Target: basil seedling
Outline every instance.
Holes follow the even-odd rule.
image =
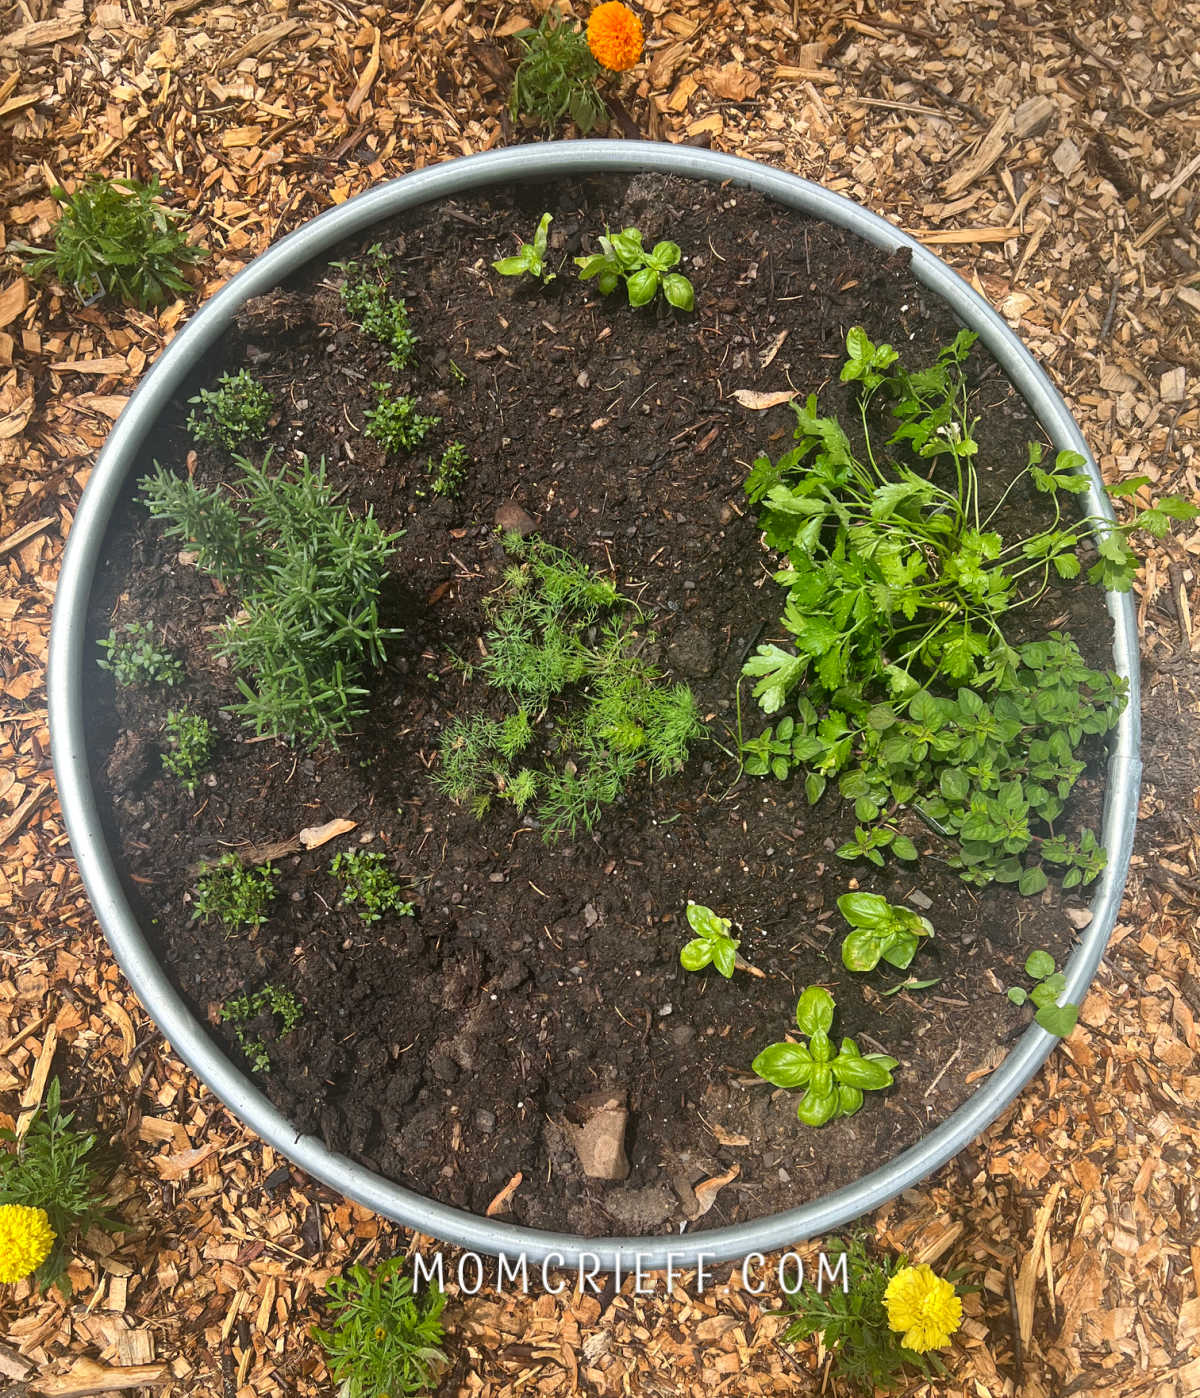
[[[928,919],[905,907],[892,905],[879,895],[852,891],[838,898],[837,905],[843,916],[853,929],[842,943],[842,961],[848,971],[872,971],[881,959],[899,969],[908,969],[919,944],[919,939],[932,934],[934,928]]]
[[[694,307],[694,290],[689,280],[680,273],[670,270],[680,263],[682,254],[678,245],[668,240],[660,241],[648,252],[643,246],[643,236],[638,229],[629,226],[619,233],[602,235],[599,239],[602,253],[575,258],[582,280],[595,278],[601,294],[607,296],[615,290],[621,279],[625,280],[629,303],[634,308],[651,302],[660,289],[669,304],[680,310],[691,311]]]
[[[862,1055],[853,1039],[843,1039],[836,1055],[829,1035],[836,1005],[830,993],[820,986],[809,986],[801,995],[796,1008],[796,1025],[809,1040],[808,1046],[790,1041],[772,1044],[757,1055],[751,1066],[753,1072],[778,1088],[805,1088],[797,1109],[798,1119],[811,1126],[820,1126],[840,1116],[850,1116],[861,1107],[865,1090],[881,1090],[892,1085],[891,1070],[898,1066],[898,1061],[884,1054]]]
[[[548,211],[542,215],[531,243],[522,244],[517,255],[501,259],[492,263],[493,269],[504,276],[520,276],[526,273],[547,283],[555,278],[555,274],[545,269],[545,260],[549,226],[554,218]]]
[[[731,979],[737,964],[737,950],[741,941],[728,935],[732,925],[731,920],[719,916],[707,907],[689,901],[686,911],[688,923],[697,935],[683,947],[680,953],[680,962],[685,970],[697,972],[712,964],[725,979]]]
[[[1079,1006],[1072,1003],[1059,1004],[1058,999],[1065,989],[1065,975],[1056,970],[1054,958],[1045,950],[1036,950],[1027,957],[1024,970],[1037,983],[1029,993],[1020,987],[1010,987],[1006,995],[1013,1004],[1021,1006],[1029,999],[1036,1007],[1035,1020],[1046,1031],[1059,1037],[1065,1037],[1071,1033],[1078,1019]]]

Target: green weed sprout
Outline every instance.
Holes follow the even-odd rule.
[[[399,915],[413,916],[414,904],[401,898],[401,885],[386,866],[386,857],[383,853],[358,850],[338,853],[331,863],[330,872],[341,884],[343,901],[348,904],[358,904],[357,912],[362,920],[372,922],[380,920],[385,912],[394,912]]]
[[[417,413],[415,399],[407,395],[391,396],[392,385],[388,383],[373,383],[372,388],[377,395],[376,405],[366,411],[364,432],[367,436],[379,442],[387,452],[395,454],[404,451],[411,451],[422,442],[430,430],[438,425],[440,418]]]
[[[273,407],[273,400],[268,390],[244,368],[235,374],[225,373],[218,378],[216,389],[202,390],[188,401],[198,407],[187,419],[187,427],[196,441],[216,443],[230,453],[246,441],[258,441],[265,432]]]
[[[385,643],[399,633],[379,623],[378,599],[397,535],[386,535],[371,514],[356,518],[336,503],[322,462],[314,469],[306,459],[292,472],[267,473],[269,458],[261,468],[243,458],[234,458],[243,473],[239,494],[203,488],[160,467],[139,483],[151,515],[168,520],[164,535],[182,539],[196,549],[198,566],[238,588],[243,615],[228,622],[215,647],[241,671],[238,682],[245,701],[235,708],[257,731],[315,742],[338,739],[362,712],[361,702],[367,691],[358,681],[367,665],[385,661]]]
[[[71,1241],[91,1228],[112,1229],[121,1225],[103,1209],[104,1191],[97,1183],[101,1165],[96,1136],[73,1125],[75,1114],[62,1111],[59,1079],[52,1078],[43,1100],[21,1140],[8,1128],[0,1130],[0,1140],[13,1148],[0,1153],[0,1204],[43,1209],[56,1236],[50,1252],[33,1274],[34,1284],[43,1290],[56,1283],[70,1293],[66,1272]]]
[[[684,969],[691,972],[697,972],[712,964],[725,979],[731,979],[737,964],[737,951],[741,941],[730,936],[731,920],[718,916],[709,908],[689,901],[686,910],[687,921],[697,936],[685,944],[680,953],[680,962]]]
[[[430,1389],[439,1368],[447,1361],[440,1345],[444,1331],[440,1318],[446,1300],[440,1289],[433,1288],[418,1296],[409,1278],[401,1274],[406,1259],[396,1256],[380,1264],[373,1273],[357,1263],[326,1283],[327,1306],[331,1315],[329,1329],[313,1328],[312,1335],[322,1348],[332,1381],[339,1386],[339,1398],[414,1398]]]
[[[54,249],[40,249],[13,242],[11,249],[26,256],[25,269],[34,279],[52,273],[62,285],[73,288],[84,301],[103,295],[142,309],[160,306],[173,297],[188,294],[192,289],[179,271],[207,257],[207,249],[188,244],[179,224],[187,215],[158,203],[163,191],[156,176],[148,184],[132,179],[90,179],[69,196],[60,186],[51,193],[63,208],[54,230]]]
[[[1006,993],[1009,1000],[1020,1007],[1030,1000],[1036,1007],[1035,1020],[1047,1032],[1063,1038],[1071,1033],[1078,1020],[1079,1006],[1071,1002],[1059,1004],[1059,998],[1065,989],[1065,975],[1056,970],[1054,958],[1044,950],[1034,950],[1025,961],[1025,973],[1036,983],[1030,992],[1020,987],[1010,987]]]
[[[569,116],[585,136],[608,115],[606,106],[597,89],[601,69],[590,51],[585,34],[562,17],[553,4],[542,17],[537,26],[518,32],[515,37],[523,52],[516,69],[510,97],[510,112],[514,119],[521,115],[533,117],[547,130],[554,128],[563,116]]]
[[[397,371],[407,368],[416,356],[417,338],[411,328],[405,301],[392,296],[386,284],[390,265],[389,260],[377,244],[368,250],[366,263],[351,262],[336,262],[330,265],[346,274],[340,294],[346,310],[359,324],[363,332],[388,348],[390,366]]]
[[[863,972],[873,970],[881,959],[899,969],[907,969],[916,953],[920,938],[932,935],[934,926],[928,919],[905,907],[889,904],[882,896],[861,892],[850,892],[838,898],[837,905],[847,923],[854,929],[843,940],[841,952],[843,964],[848,970]]]
[[[227,1001],[220,1007],[219,1020],[232,1024],[238,1045],[254,1070],[266,1073],[270,1071],[269,1051],[261,1036],[247,1034],[245,1026],[260,1015],[268,1012],[279,1019],[278,1038],[282,1038],[291,1032],[303,1017],[303,1008],[294,993],[268,983],[253,994],[244,994]]]
[[[801,995],[796,1006],[796,1025],[809,1039],[808,1046],[790,1041],[770,1045],[757,1055],[751,1066],[753,1072],[775,1086],[786,1089],[805,1088],[797,1109],[798,1119],[809,1126],[820,1126],[838,1117],[852,1115],[860,1109],[865,1090],[881,1090],[892,1085],[892,1071],[899,1061],[880,1053],[862,1055],[853,1039],[844,1038],[836,1054],[830,1037],[835,1008],[833,997],[823,987],[809,986]]]
[[[624,278],[630,307],[640,307],[652,301],[660,289],[670,306],[690,312],[694,307],[694,288],[686,277],[672,270],[681,260],[681,250],[675,242],[661,241],[649,252],[643,246],[643,236],[637,228],[627,227],[619,233],[600,236],[601,253],[574,258],[582,280],[596,278],[601,295],[608,296]]]
[[[909,1382],[911,1369],[926,1378],[949,1376],[946,1367],[933,1351],[945,1345],[961,1323],[961,1304],[950,1281],[936,1276],[928,1267],[912,1268],[903,1256],[875,1260],[869,1257],[862,1236],[855,1236],[836,1253],[831,1249],[816,1285],[807,1279],[799,1289],[786,1292],[788,1310],[778,1314],[790,1321],[780,1341],[787,1345],[818,1336],[831,1361],[831,1375],[863,1395],[874,1395],[877,1390],[891,1391]],[[908,1326],[914,1296],[926,1318],[916,1327]],[[823,1284],[825,1276],[845,1278],[845,1285]],[[918,1351],[905,1344],[909,1340],[924,1347]],[[831,1254],[838,1258],[830,1268],[827,1260]]]
[[[517,255],[501,259],[492,263],[493,269],[503,276],[519,276],[527,274],[546,283],[555,278],[555,274],[545,268],[545,256],[547,247],[548,231],[553,216],[547,212],[542,215],[531,244],[522,244]]]
[[[99,642],[107,657],[97,662],[100,667],[111,672],[117,685],[123,688],[146,686],[156,683],[174,686],[184,677],[184,665],[176,656],[155,641],[153,627],[147,623],[128,622],[119,630],[111,628],[108,637]]]
[[[179,779],[189,795],[194,794],[201,774],[209,762],[215,736],[211,724],[202,716],[183,710],[172,710],[167,713],[165,729],[171,748],[162,754],[162,766]]]
[[[235,853],[227,852],[198,878],[193,897],[195,915],[216,917],[223,925],[228,936],[241,927],[256,928],[267,921],[269,905],[277,893],[269,864],[255,867],[247,867]]]

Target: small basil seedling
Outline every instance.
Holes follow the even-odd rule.
[[[683,947],[680,953],[680,961],[685,970],[697,972],[712,964],[725,979],[731,979],[737,964],[737,949],[740,944],[739,940],[728,936],[732,924],[730,920],[719,916],[707,907],[689,901],[686,911],[688,923],[697,935]]]
[[[872,893],[852,892],[838,897],[837,904],[843,916],[853,929],[842,942],[843,965],[850,971],[870,971],[882,960],[899,969],[907,969],[918,947],[920,938],[931,935],[934,929],[928,919],[903,906],[890,905],[883,897]]]
[[[838,1117],[852,1115],[861,1107],[865,1090],[881,1090],[892,1085],[891,1070],[898,1066],[898,1061],[884,1054],[861,1054],[854,1040],[845,1037],[835,1055],[830,1035],[835,1009],[834,999],[823,987],[811,986],[804,991],[796,1006],[796,1026],[809,1040],[808,1045],[792,1042],[773,1043],[757,1055],[751,1066],[753,1072],[776,1087],[806,1089],[797,1107],[798,1119],[811,1126],[820,1126]]]
[[[554,218],[548,211],[542,215],[531,244],[522,244],[517,255],[492,262],[493,269],[504,276],[520,276],[527,273],[547,283],[555,278],[555,274],[545,269],[545,260],[549,226]]]
[[[1053,957],[1045,950],[1036,950],[1029,955],[1025,964],[1025,973],[1037,983],[1029,993],[1020,987],[1010,987],[1006,995],[1012,1003],[1019,1006],[1031,1001],[1036,1007],[1035,1020],[1046,1031],[1059,1037],[1070,1035],[1078,1019],[1079,1007],[1072,1003],[1059,1004],[1058,999],[1065,989],[1065,975],[1056,970]]]
[[[680,262],[682,254],[678,245],[668,240],[660,241],[648,252],[643,245],[643,236],[638,229],[629,227],[616,234],[604,234],[599,239],[601,253],[575,258],[582,280],[596,278],[601,295],[610,295],[624,277],[630,306],[637,307],[649,304],[660,289],[669,304],[678,309],[688,311],[694,309],[694,290],[688,278],[672,270]]]

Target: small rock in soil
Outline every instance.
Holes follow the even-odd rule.
[[[444,1054],[440,1054],[432,1059],[430,1063],[430,1070],[435,1077],[442,1082],[451,1083],[455,1082],[459,1076],[459,1068],[452,1058]]]
[[[603,1206],[608,1214],[626,1231],[638,1234],[645,1233],[660,1226],[670,1218],[676,1207],[676,1201],[670,1190],[663,1184],[653,1184],[638,1188],[627,1188],[611,1191],[604,1197]]]
[[[624,1092],[593,1094],[578,1105],[588,1114],[583,1126],[569,1126],[570,1137],[583,1171],[589,1178],[605,1180],[624,1180],[631,1170],[624,1149],[624,1136],[628,1120]]]
[[[932,906],[932,900],[926,894],[919,890],[915,890],[908,894],[907,901],[917,908],[926,911]]]
[[[475,1124],[481,1132],[486,1134],[495,1129],[497,1119],[494,1113],[485,1109],[479,1109],[475,1115]]]
[[[495,525],[506,532],[514,532],[524,538],[535,532],[537,528],[536,520],[525,510],[513,501],[506,501],[497,508],[494,517]]]

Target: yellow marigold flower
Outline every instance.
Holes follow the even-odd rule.
[[[0,1206],[0,1282],[9,1283],[18,1281],[32,1273],[48,1257],[56,1235],[51,1228],[46,1211],[40,1208],[12,1204]]]
[[[599,64],[610,71],[623,72],[633,67],[641,56],[644,42],[643,28],[640,19],[629,7],[618,0],[609,0],[592,11],[587,23],[587,40],[590,51]]]
[[[901,1343],[907,1348],[919,1353],[945,1346],[961,1324],[962,1304],[952,1283],[937,1276],[928,1265],[902,1268],[890,1281],[884,1294],[889,1326],[893,1331],[904,1332]]]

